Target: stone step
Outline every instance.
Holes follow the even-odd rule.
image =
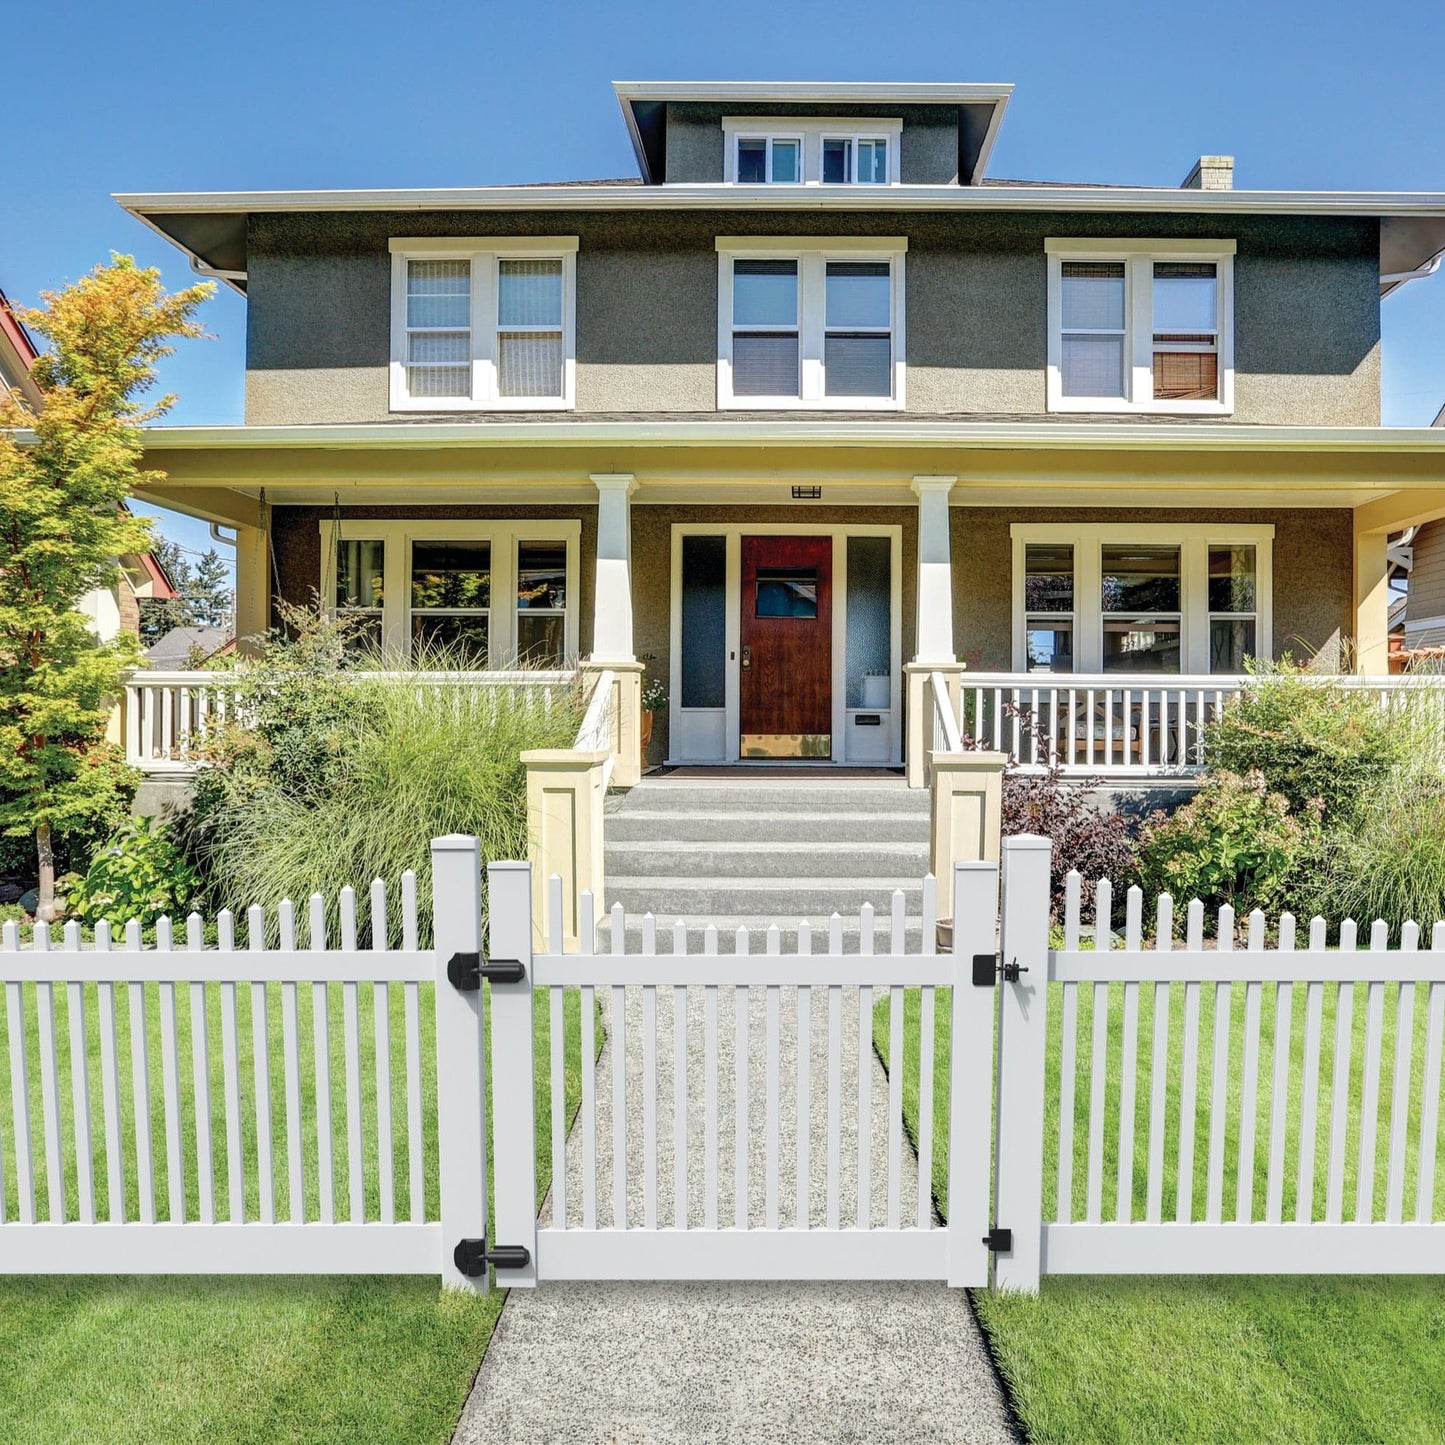
[[[823,879],[792,876],[767,878],[735,878],[619,875],[607,877],[606,897],[609,907],[620,902],[626,913],[706,920],[732,916],[756,916],[781,924],[801,918],[823,919],[835,912],[856,917],[863,903],[871,903],[879,916],[890,915],[895,888],[904,892],[906,912],[918,914],[921,904],[921,879],[904,881],[889,878]]]
[[[783,843],[824,838],[886,843],[892,842],[928,844],[929,827],[928,813],[912,809],[888,811],[847,811],[843,810],[782,811],[765,808],[751,813],[715,810],[683,813],[640,806],[609,814],[604,824],[607,844],[661,840],[672,842],[746,841]]]
[[[680,782],[643,780],[615,805],[614,814],[622,817],[632,810],[686,814],[700,813],[865,812],[916,813],[927,816],[930,798],[927,789],[909,789],[901,780],[853,780],[821,781],[780,779],[775,782],[694,781]]]
[[[927,842],[839,842],[831,832],[810,830],[808,836],[784,841],[685,841],[655,839],[642,841],[607,841],[605,847],[606,876],[656,877],[660,876],[705,877],[720,880],[784,877],[831,880],[897,878],[917,881],[928,870],[929,854]]]

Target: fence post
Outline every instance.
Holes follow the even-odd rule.
[[[1042,1203],[1048,986],[1051,841],[1045,838],[1023,834],[1003,842],[1001,956],[1005,965],[1017,962],[1024,971],[1018,981],[1000,983],[997,1072],[997,1116],[994,1220],[1012,1232],[1012,1249],[995,1255],[995,1287],[1033,1293],[1038,1291],[1041,1271]]]
[[[442,1240],[440,1270],[444,1285],[486,1293],[487,1270],[472,1278],[458,1270],[453,1255],[460,1241],[485,1239],[487,1231],[486,1074],[482,990],[460,991],[448,979],[448,963],[454,953],[481,953],[480,848],[476,837],[450,835],[432,839],[438,1130],[440,1216]]]
[[[953,928],[954,972],[951,1003],[951,1026],[948,1191],[948,1285],[977,1287],[988,1283],[988,1252],[984,1238],[989,1228],[989,1163],[992,1132],[991,1072],[993,1031],[993,990],[973,986],[972,963],[974,954],[994,955],[997,934],[998,864],[980,861],[955,864],[953,884]]]
[[[494,1240],[498,1245],[526,1247],[531,1260],[525,1268],[506,1270],[504,1282],[509,1286],[533,1287],[537,1282],[536,1237],[536,1162],[532,887],[531,864],[522,862],[495,862],[488,864],[488,952],[490,960],[516,960],[524,966],[520,983],[490,983],[490,1035],[493,1093]]]

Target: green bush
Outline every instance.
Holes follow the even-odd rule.
[[[117,931],[134,918],[149,926],[158,917],[180,918],[187,910],[201,883],[198,872],[186,863],[165,825],[148,818],[132,818],[98,851],[85,874],[65,890],[69,911],[89,926],[105,919]]]
[[[1223,771],[1209,776],[1193,799],[1169,816],[1156,812],[1146,822],[1141,833],[1138,857],[1139,880],[1147,898],[1167,891],[1180,906],[1197,897],[1205,904],[1207,917],[1226,902],[1242,913],[1257,907],[1271,913],[1288,904],[1291,889],[1314,854],[1320,834],[1318,807],[1309,807],[1301,814],[1292,813],[1286,796],[1269,788],[1263,775],[1256,770],[1244,776]]]
[[[1398,716],[1381,707],[1371,693],[1336,685],[1304,673],[1287,662],[1255,673],[1245,691],[1206,729],[1206,761],[1211,769],[1242,775],[1258,771],[1270,790],[1284,796],[1297,814],[1317,801],[1327,822],[1345,822],[1357,814],[1372,791],[1379,790],[1408,757],[1411,733]]]

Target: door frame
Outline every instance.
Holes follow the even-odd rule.
[[[846,630],[847,620],[847,567],[846,542],[849,537],[887,537],[890,542],[890,701],[891,735],[888,762],[874,766],[902,765],[902,524],[835,524],[716,522],[676,522],[671,525],[669,698],[672,715],[669,720],[669,764],[688,761],[675,757],[682,685],[681,664],[682,538],[690,535],[725,537],[725,660],[724,755],[716,762],[740,763],[740,731],[741,542],[742,536],[827,536],[833,541],[832,696],[832,735],[846,751],[848,734]],[[809,764],[818,767],[850,765],[846,756]],[[799,766],[799,760],[778,760],[788,765]]]

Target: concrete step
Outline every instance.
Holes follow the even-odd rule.
[[[879,916],[890,915],[895,888],[903,890],[906,912],[918,914],[921,904],[921,876],[915,880],[864,878],[841,880],[800,877],[746,878],[614,875],[607,878],[606,896],[609,907],[620,902],[626,913],[709,920],[732,916],[760,916],[780,924],[801,918],[822,919],[836,911],[844,917],[857,915],[863,903],[871,903]]]
[[[749,954],[766,953],[768,928],[776,921],[766,916],[731,915],[708,919],[718,930],[718,952],[722,955],[737,953],[736,936],[740,927],[746,931]],[[831,920],[820,916],[806,920],[811,924],[810,952],[816,954],[828,951]],[[678,919],[670,915],[656,915],[656,948],[659,953],[671,954],[673,950],[673,925]],[[641,952],[644,926],[642,916],[626,915],[624,922],[625,948],[630,953]],[[860,927],[856,916],[841,919],[842,951],[847,954],[859,953]],[[780,949],[784,954],[797,953],[798,920],[777,920],[779,928]],[[912,915],[905,917],[905,950],[911,954],[919,951],[922,922],[920,917]],[[687,950],[689,954],[700,954],[703,948],[705,924],[683,919],[688,923]],[[891,945],[890,920],[880,920],[875,928],[874,953],[886,953]],[[599,927],[599,952],[611,948],[611,917]]]
[[[929,851],[925,842],[836,842],[836,835],[825,830],[809,830],[808,836],[787,841],[683,841],[656,839],[640,841],[606,841],[605,866],[607,877],[707,876],[719,880],[787,877],[830,880],[895,878],[920,879],[928,869]]]
[[[810,780],[782,779],[775,782],[694,781],[680,782],[644,780],[618,801],[614,815],[624,816],[632,810],[686,814],[703,813],[857,812],[928,813],[929,793],[924,789],[911,790],[900,780],[844,780],[814,782]]]
[[[672,842],[742,841],[793,843],[821,838],[858,840],[873,843],[920,843],[926,847],[929,833],[928,814],[914,809],[886,811],[849,811],[843,810],[781,811],[769,809],[748,813],[715,810],[682,813],[643,806],[608,814],[604,825],[607,844],[661,840]]]

